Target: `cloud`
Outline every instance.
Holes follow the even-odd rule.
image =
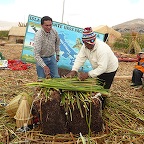
[[[63,22],[74,26],[81,27],[92,26],[92,27],[96,26],[103,25],[113,26],[124,22],[138,18],[144,18],[144,8],[143,10],[144,1],[142,0],[89,0],[65,0],[64,11]],[[4,14],[1,14],[0,20],[12,21],[19,22],[27,22],[28,16],[30,14],[35,15],[41,17],[45,15],[48,15],[53,18],[54,21],[62,22],[63,4],[64,0],[42,0],[38,1],[34,0],[15,0],[15,2],[6,6],[1,6],[0,4],[0,8],[3,13]]]
[[[62,0],[57,0],[59,1],[53,0],[41,0],[38,2],[34,0],[16,0],[16,7],[17,7],[19,11],[21,11],[20,13],[26,16],[28,16],[30,14],[35,15],[41,17],[47,15],[48,15],[54,19],[60,20],[60,18],[62,11]]]

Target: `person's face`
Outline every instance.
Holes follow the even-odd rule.
[[[45,32],[49,33],[52,28],[52,21],[48,20],[43,22],[45,23],[42,25],[42,29],[43,28]]]
[[[90,44],[86,42],[84,42],[85,45],[87,49],[91,50],[95,47],[94,46],[93,44]]]
[[[140,58],[144,58],[144,53],[141,53],[140,56]]]

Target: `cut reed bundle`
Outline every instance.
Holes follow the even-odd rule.
[[[13,118],[15,115],[20,103],[22,102],[20,101],[24,98],[22,97],[26,97],[28,101],[28,102],[31,106],[32,102],[32,97],[26,93],[24,92],[21,93],[12,99],[10,102],[5,108],[8,115]]]
[[[33,117],[31,113],[31,109],[27,99],[28,98],[24,97],[23,98],[18,108],[15,116],[13,117],[17,120],[16,121],[17,128],[20,128],[24,126],[24,125],[29,126],[27,125],[32,124],[32,119]]]
[[[101,94],[108,95],[108,90],[104,89],[102,86],[98,85],[96,79],[90,79],[92,78],[87,79],[84,81],[80,81],[76,78],[56,78],[52,79],[45,79],[41,82],[36,82],[25,84],[28,86],[37,86],[41,87],[52,88],[58,90],[73,91],[90,92],[100,92]]]

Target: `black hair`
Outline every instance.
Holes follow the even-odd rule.
[[[45,16],[41,18],[41,25],[45,24],[44,23],[44,21],[49,21],[47,20],[52,21],[52,18],[48,16]]]

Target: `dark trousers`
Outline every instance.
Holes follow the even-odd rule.
[[[100,79],[98,81],[100,85],[104,87],[104,89],[110,89],[111,86],[114,79],[115,73],[116,75],[117,69],[116,71],[108,73],[104,73],[97,77]]]
[[[111,86],[114,79],[115,75],[117,71],[116,69],[116,71],[109,73],[104,73],[97,77],[99,78],[98,81],[99,84],[105,88],[103,89],[110,89]],[[101,99],[102,103],[102,108],[103,110],[106,104],[106,97],[102,95]]]
[[[132,78],[132,82],[136,85],[142,85],[142,80],[143,74],[140,70],[136,69],[134,69],[133,72]]]

